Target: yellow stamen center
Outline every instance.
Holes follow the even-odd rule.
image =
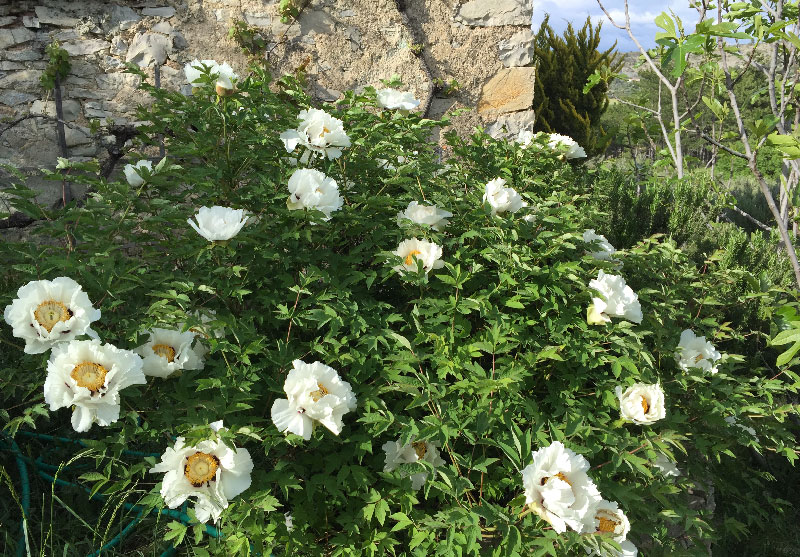
[[[646,398],[647,397],[642,396],[641,399],[641,403],[644,413],[647,414],[649,410],[650,406]]]
[[[38,305],[34,313],[34,317],[40,325],[50,332],[58,322],[66,322],[72,317],[72,313],[67,306],[60,302],[53,300],[46,300]]]
[[[699,363],[700,361],[704,359],[704,357],[702,354],[698,354],[695,358],[695,363]]]
[[[413,442],[412,445],[419,460],[423,459],[426,454],[427,450],[427,444],[424,442]]]
[[[323,137],[324,135],[324,134],[332,132],[328,128],[323,126],[323,131],[321,132],[319,137]]]
[[[622,523],[607,515],[603,516],[595,516],[598,519],[599,523],[596,533],[615,533],[616,528]]]
[[[324,396],[331,393],[320,383],[317,383],[318,390],[311,392],[310,395],[314,402],[318,401]]]
[[[406,257],[404,261],[406,266],[412,266],[414,263],[414,256],[419,255],[421,255],[421,251],[417,250],[412,250]]]
[[[76,382],[78,386],[87,388],[94,393],[98,392],[101,387],[105,384],[105,378],[108,371],[105,367],[99,364],[91,362],[83,362],[76,365],[73,369],[70,375]]]
[[[157,344],[152,346],[152,351],[157,355],[166,358],[169,363],[172,363],[174,360],[176,352],[174,348],[168,345],[162,344]]]
[[[549,477],[543,477],[540,482],[540,485],[544,486],[549,480],[555,477],[563,481],[569,485],[571,486],[572,484],[562,472],[559,472],[553,476]]]
[[[200,487],[204,484],[214,479],[220,462],[218,458],[214,455],[202,452],[198,452],[188,457],[184,469],[184,473],[189,482],[195,487]]]

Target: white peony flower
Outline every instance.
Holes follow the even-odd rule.
[[[587,515],[587,520],[584,531],[590,533],[602,535],[611,535],[616,542],[620,543],[625,540],[630,528],[630,523],[624,512],[619,509],[618,503],[605,500],[601,500],[596,506],[592,514]]]
[[[209,241],[223,241],[231,239],[238,234],[249,218],[245,216],[245,211],[241,209],[235,209],[218,206],[211,207],[201,207],[195,216],[196,222],[190,219],[186,220],[198,233]]]
[[[126,179],[131,186],[136,187],[140,186],[146,181],[137,171],[141,171],[145,169],[151,173],[153,168],[151,161],[144,159],[134,164],[126,164],[123,169]]]
[[[659,384],[647,384],[637,383],[627,388],[624,393],[619,385],[614,389],[619,400],[621,417],[637,424],[650,424],[666,417],[664,393]]]
[[[501,178],[496,178],[486,184],[483,198],[483,202],[488,202],[492,209],[492,215],[496,215],[508,211],[513,213],[528,205],[522,198],[513,188],[505,187],[506,181]]]
[[[341,379],[336,370],[320,362],[306,363],[300,360],[294,360],[292,369],[285,380],[284,389],[289,398],[275,400],[271,410],[272,421],[281,432],[287,431],[301,436],[306,440],[310,440],[314,422],[317,421],[338,436],[343,428],[343,414],[356,409],[356,398],[349,383]]]
[[[616,250],[608,241],[605,236],[596,234],[594,229],[586,229],[583,234],[583,241],[588,244],[592,244],[600,249],[598,251],[590,252],[590,255],[596,259],[601,260],[614,261],[613,256]]]
[[[195,60],[185,65],[184,70],[187,80],[194,87],[200,87],[201,83],[196,83],[204,73],[203,66],[207,67],[209,76],[216,78],[215,84],[217,93],[221,96],[228,94],[233,91],[234,87],[233,80],[240,78],[233,70],[231,66],[226,62],[220,65],[214,60]]]
[[[142,357],[144,362],[143,371],[145,375],[155,376],[165,378],[179,370],[187,370],[202,369],[204,365],[202,349],[191,346],[195,338],[195,333],[191,331],[183,332],[158,328],[154,328],[149,334],[150,338],[147,343],[133,350]]]
[[[681,473],[675,463],[666,456],[662,454],[659,454],[653,464],[660,472],[664,477],[677,477],[681,475]]]
[[[636,294],[626,284],[623,277],[616,275],[608,275],[600,269],[597,279],[590,280],[589,287],[599,292],[600,297],[594,297],[588,311],[587,321],[591,324],[597,324],[609,322],[611,317],[621,317],[635,323],[641,323],[643,317],[640,303]]]
[[[638,557],[638,549],[631,541],[626,540],[621,542],[620,543],[620,550],[610,550],[601,557]],[[590,555],[601,555],[595,551],[591,551]],[[586,551],[589,553],[589,550]]]
[[[676,361],[681,369],[687,372],[689,368],[698,368],[708,373],[715,374],[718,370],[714,363],[721,358],[721,354],[716,350],[711,342],[706,340],[704,336],[697,337],[692,330],[687,329],[682,332],[677,350],[675,354]]]
[[[44,353],[57,343],[70,341],[83,334],[97,338],[97,334],[89,327],[102,316],[100,310],[94,309],[87,295],[78,283],[67,277],[58,277],[51,281],[47,280],[32,281],[18,289],[17,296],[4,310],[4,319],[12,328],[12,333],[15,337],[25,340],[24,352],[28,354]]]
[[[401,445],[399,441],[388,441],[382,447],[385,453],[385,461],[384,472],[391,472],[401,464],[412,463],[423,460],[435,467],[444,465],[445,461],[440,457],[436,443],[423,441],[416,442],[412,441],[405,445]],[[410,476],[412,483],[412,489],[419,490],[425,483],[428,477],[428,471],[423,471]]]
[[[550,134],[549,137],[548,145],[555,150],[561,150],[566,146],[565,159],[585,158],[586,156],[585,150],[570,137],[558,134]]]
[[[584,457],[567,448],[560,442],[556,441],[549,446],[533,452],[533,463],[527,466],[522,472],[526,501],[537,514],[552,525],[556,532],[563,533],[569,527],[579,533],[587,531],[587,517],[593,517],[595,508],[602,500],[599,491],[588,475],[589,463]]]
[[[412,110],[420,105],[420,101],[415,99],[411,92],[403,92],[390,88],[377,90],[377,97],[378,105],[383,108],[389,109]]]
[[[533,131],[522,129],[524,130],[520,130],[517,136],[516,141],[520,145],[522,149],[526,149],[529,146],[536,136]]]
[[[332,212],[339,210],[343,204],[343,200],[339,193],[337,182],[316,169],[298,169],[293,173],[288,182],[288,187],[290,195],[287,201],[287,206],[290,210],[311,209],[323,212],[326,216],[323,220],[330,220]]]
[[[173,447],[168,447],[162,456],[160,462],[150,469],[150,473],[165,473],[160,491],[167,507],[174,509],[182,505],[187,498],[195,497],[195,514],[200,522],[205,523],[211,518],[217,522],[223,510],[228,507],[229,501],[250,487],[253,464],[249,451],[242,448],[231,449],[216,436],[209,440],[202,441],[194,446],[186,446],[184,437],[178,437]],[[217,433],[222,430],[222,420],[209,425]]]
[[[417,271],[417,260],[423,261],[423,268],[426,274],[433,269],[438,269],[443,267],[445,263],[441,260],[442,254],[442,248],[437,244],[423,240],[413,238],[402,241],[392,253],[397,256],[403,259],[403,263],[392,268],[400,274]]]
[[[341,156],[341,148],[350,147],[350,140],[344,130],[342,121],[319,109],[308,109],[300,112],[298,116],[300,123],[297,128],[283,132],[280,136],[288,153],[292,153],[298,145],[307,149],[299,161],[305,164],[309,158],[312,153],[324,155],[330,160],[335,159]]]
[[[447,218],[454,216],[450,212],[440,209],[434,205],[420,205],[415,201],[411,201],[406,209],[398,214],[398,226],[401,226],[402,221],[406,219],[418,224],[423,224],[431,227],[436,230],[440,230],[449,224]]]
[[[104,427],[118,421],[120,414],[120,390],[135,384],[147,384],[142,369],[142,359],[131,351],[121,350],[109,344],[101,344],[98,339],[84,341],[75,340],[54,347],[47,365],[47,375],[44,386],[44,397],[52,412],[61,408],[73,408],[72,425],[76,432],[87,432],[95,422]]]

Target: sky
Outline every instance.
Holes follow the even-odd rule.
[[[600,47],[604,49],[610,47],[617,40],[617,50],[624,52],[636,50],[636,47],[625,31],[617,29],[611,25],[595,0],[533,0],[532,28],[535,33],[538,29],[540,24],[546,13],[550,13],[550,25],[558,32],[564,31],[568,22],[572,22],[574,27],[580,28],[589,15],[596,22],[603,21]],[[646,49],[655,46],[654,38],[659,29],[653,22],[654,18],[663,11],[669,12],[670,7],[681,18],[687,31],[692,31],[697,20],[697,12],[689,6],[689,0],[629,0],[629,8],[633,33]],[[624,24],[624,0],[602,0],[605,7],[618,23]]]

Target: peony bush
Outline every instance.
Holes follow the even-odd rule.
[[[654,236],[629,250],[617,250],[600,234],[582,181],[590,171],[572,161],[583,151],[570,140],[532,134],[521,142],[449,135],[443,154],[428,138],[440,123],[420,117],[413,98],[397,90],[349,92],[338,103],[315,107],[293,77],[273,82],[259,69],[239,78],[228,65],[206,60],[186,66],[192,96],[141,86],[157,102],[138,116],[144,122],[131,159],[143,161],[113,181],[97,178],[97,163],[62,163],[53,177],[88,185],[89,197],[38,224],[32,242],[2,245],[2,342],[6,431],[44,429],[87,441],[101,476],[83,475],[87,486],[149,508],[185,508],[196,524],[158,521],[154,529],[189,555],[636,555],[698,554],[732,529],[758,533],[786,503],[770,496],[769,475],[754,472],[754,455],[771,454],[795,462],[797,445],[787,417],[798,376],[768,369],[764,359],[738,356],[744,331],[721,321],[716,289],[741,278],[709,261],[697,270],[674,244]],[[123,465],[121,452],[132,447],[162,455]],[[738,500],[727,516],[713,510],[714,495]],[[198,524],[215,523],[221,537],[211,539]],[[19,187],[19,209],[37,212]],[[161,137],[168,157],[150,159]]]

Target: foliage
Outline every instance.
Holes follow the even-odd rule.
[[[45,50],[48,57],[48,63],[40,77],[40,83],[43,88],[48,91],[52,90],[55,86],[57,82],[63,81],[69,73],[71,68],[71,64],[69,60],[69,53],[65,50],[61,48],[59,42],[54,40],[46,46]]]
[[[582,241],[583,229],[605,225],[585,190],[591,172],[565,163],[556,156],[477,134],[465,140],[447,135],[450,158],[443,165],[428,137],[443,122],[377,109],[374,89],[346,93],[342,101],[323,108],[343,122],[352,143],[337,160],[312,159],[310,165],[338,181],[346,205],[323,222],[321,213],[288,210],[286,183],[298,163],[289,159],[278,134],[297,125],[297,113],[311,102],[294,78],[282,78],[274,91],[263,70],[254,70],[230,96],[217,97],[211,77],[189,97],[141,84],[157,102],[137,115],[143,123],[137,146],[143,158],[163,136],[168,154],[141,186],[98,178],[96,162],[69,164],[70,181],[88,186],[91,194],[81,207],[73,203],[36,226],[34,242],[0,244],[0,307],[8,304],[26,281],[65,275],[77,279],[103,314],[95,327],[103,339],[125,349],[142,344],[147,328],[200,327],[199,310],[223,336],[208,335],[205,367],[124,390],[121,421],[85,435],[94,456],[83,482],[107,495],[156,508],[163,503],[149,470],[154,458],[124,463],[121,451],[135,447],[160,454],[176,435],[195,443],[209,435],[207,424],[221,418],[230,429],[225,439],[249,450],[255,462],[252,485],[223,514],[221,540],[209,539],[200,528],[150,522],[157,535],[180,543],[185,554],[392,555],[584,555],[601,542],[593,535],[558,534],[524,507],[520,470],[531,462],[531,452],[559,439],[592,462],[591,475],[606,499],[618,501],[632,522],[631,537],[651,555],[699,554],[704,542],[731,534],[758,536],[789,504],[771,495],[768,473],[752,473],[751,453],[770,451],[792,463],[797,457],[790,403],[799,379],[789,368],[777,375],[760,358],[739,356],[743,336],[719,317],[731,306],[765,294],[753,289],[724,302],[717,293],[747,275],[709,259],[701,273],[673,241],[655,235],[619,252],[623,275],[639,297],[645,316],[641,326],[619,320],[602,327],[588,327],[585,315],[593,293],[586,285],[601,269],[615,274],[613,263],[593,260]],[[273,400],[284,397],[283,382],[293,359],[328,363],[352,385],[359,403],[339,437],[318,427],[310,441],[278,432],[268,417]],[[2,326],[2,404],[7,431],[46,428],[71,437],[67,409],[47,414],[40,399],[47,355],[24,355],[8,327]],[[614,387],[636,382],[661,383],[667,397],[667,418],[647,427],[621,422]],[[185,224],[199,206],[245,208],[253,217],[235,239],[209,244]],[[679,371],[673,353],[685,327],[709,337],[725,355],[717,375]],[[413,438],[437,442],[447,465],[434,469],[418,462],[384,474],[384,441]],[[392,251],[402,239],[414,236],[442,245],[445,265],[441,270],[397,275]],[[481,203],[485,183],[500,176],[523,195],[530,207],[517,214],[495,216]],[[411,200],[432,203],[455,214],[442,232],[396,220]],[[712,513],[687,497],[712,482],[723,496],[737,497],[738,505],[711,524]],[[677,460],[684,475],[673,479],[660,476],[652,464],[661,453]],[[425,471],[431,474],[422,491],[414,492],[403,473]],[[41,216],[19,187],[17,208]],[[125,513],[105,518],[102,539]],[[702,199],[687,186],[675,190],[682,199]],[[694,226],[695,213],[674,217],[677,238],[681,219]],[[733,415],[757,437],[724,420]],[[286,529],[284,511],[294,516],[294,529]]]
[[[240,20],[234,20],[229,30],[229,37],[233,39],[239,45],[243,52],[252,57],[258,58],[262,57],[267,45],[266,40],[257,28],[250,26],[246,21]]]
[[[278,13],[281,17],[281,23],[288,24],[298,18],[300,14],[308,2],[307,0],[280,0],[278,7]]]
[[[611,140],[601,124],[601,117],[608,107],[607,89],[612,80],[598,84],[584,94],[584,86],[597,69],[607,67],[614,71],[622,67],[613,46],[605,51],[598,51],[601,25],[594,27],[589,17],[577,34],[570,23],[561,38],[549,25],[549,15],[547,15],[541,25],[534,42],[534,52],[536,59],[536,81],[533,107],[536,114],[535,130],[566,135],[578,142],[590,157],[603,152]]]

